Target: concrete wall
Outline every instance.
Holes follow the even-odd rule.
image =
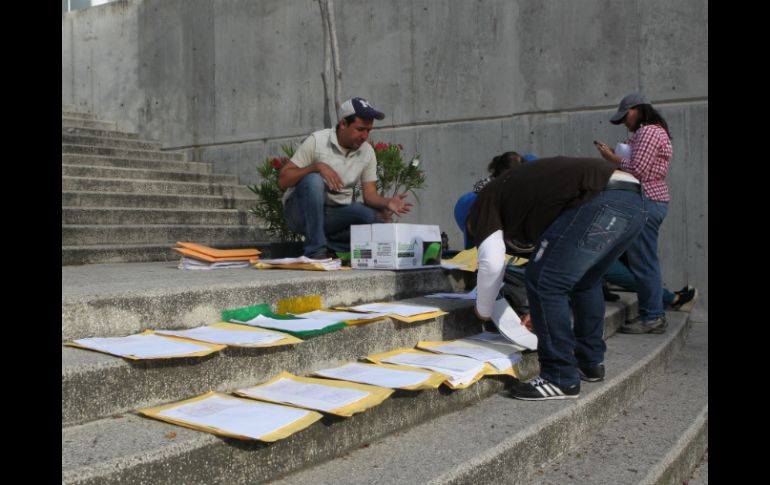
[[[343,97],[364,96],[387,114],[370,138],[404,144],[407,154],[419,152],[429,176],[419,207],[403,221],[440,224],[456,248],[462,239],[452,217],[453,202],[479,178],[491,157],[509,149],[548,155],[596,156],[591,140],[602,139],[613,145],[625,137],[625,129],[607,123],[619,99],[631,91],[644,91],[665,116],[672,130],[674,153],[668,179],[673,198],[660,240],[665,283],[673,290],[689,282],[700,288],[707,312],[708,288],[708,9],[706,0],[570,0],[339,0],[334,2],[341,57]],[[256,182],[255,164],[266,156],[278,154],[281,143],[297,142],[335,116],[324,103],[323,60],[325,42],[318,3],[314,0],[124,0],[62,16],[62,101],[162,141],[167,148],[187,148],[194,159],[214,162],[216,171],[237,174],[243,184]]]

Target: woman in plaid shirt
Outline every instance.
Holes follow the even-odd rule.
[[[604,159],[619,165],[620,169],[630,173],[641,181],[647,201],[646,206],[648,214],[644,229],[627,251],[629,265],[638,283],[639,315],[618,329],[623,333],[664,333],[667,326],[662,300],[663,292],[662,278],[657,250],[659,229],[667,213],[670,198],[666,179],[672,148],[667,123],[644,95],[635,93],[622,98],[616,113],[609,119],[612,124],[623,123],[632,135],[624,142],[631,146],[631,158],[622,158],[604,143],[596,142],[597,148]]]

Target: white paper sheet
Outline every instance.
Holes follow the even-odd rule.
[[[511,352],[515,350],[518,351],[524,350],[527,348],[513,343],[500,334],[495,332],[482,332],[482,333],[467,337],[463,340],[469,340],[482,342],[493,345],[496,347],[507,347],[511,349]]]
[[[182,257],[177,268],[184,270],[202,270],[225,269],[230,269],[247,268],[251,265],[249,261],[225,261],[209,262],[187,257]]]
[[[322,376],[355,382],[390,388],[399,388],[417,385],[425,381],[431,377],[431,374],[424,372],[400,370],[361,364],[357,363],[348,363],[343,366],[315,371],[314,373]]]
[[[501,334],[512,342],[533,350],[537,350],[537,336],[522,325],[519,317],[510,306],[505,298],[501,298],[495,302],[493,309],[492,320],[497,327]]]
[[[469,383],[477,374],[483,370],[484,363],[467,357],[437,354],[433,355],[418,354],[409,352],[402,353],[381,359],[382,362],[405,365],[430,369],[450,376],[449,382],[454,385],[460,385]]]
[[[123,337],[99,338],[86,338],[73,341],[79,344],[112,354],[123,356],[132,356],[140,358],[174,357],[210,350],[210,348],[196,343],[179,341],[152,334],[145,335],[134,335]]]
[[[269,332],[228,329],[207,326],[203,326],[187,330],[178,331],[160,330],[156,330],[157,334],[170,335],[219,344],[236,345],[267,344],[275,342],[285,338],[287,336]]]
[[[310,319],[295,319],[285,320],[269,318],[259,314],[258,316],[248,321],[242,321],[231,319],[230,322],[239,323],[260,327],[298,332],[305,331],[320,330],[336,323],[328,320]]]
[[[457,299],[461,299],[474,300],[477,298],[477,289],[475,286],[474,289],[467,293],[437,293],[424,296],[427,298]]]
[[[334,312],[319,310],[300,314],[293,314],[296,316],[306,318],[329,321],[333,323],[345,320],[354,320],[369,319],[387,315],[387,313],[377,314],[368,314],[348,312]]]
[[[214,427],[232,433],[257,439],[272,432],[276,431],[306,416],[310,411],[280,405],[257,402],[244,399],[228,399],[217,396],[212,396],[205,399],[162,411],[157,414],[161,416],[180,420],[194,424]]]
[[[262,398],[274,401],[290,403],[302,407],[324,411],[330,411],[353,403],[367,397],[371,393],[355,389],[348,389],[318,384],[300,382],[282,378],[268,385],[240,390],[241,393],[258,398]]]
[[[460,355],[484,362],[488,362],[494,366],[498,371],[505,371],[521,360],[521,355],[518,351],[508,352],[502,352],[490,346],[485,346],[483,341],[472,341],[458,340],[453,342],[435,346],[420,348],[428,351],[456,355]]]
[[[440,308],[435,307],[412,305],[404,305],[396,303],[373,303],[351,307],[351,309],[359,311],[368,311],[400,315],[404,317],[410,317],[424,313],[441,311]]]

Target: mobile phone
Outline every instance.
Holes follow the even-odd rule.
[[[592,142],[596,145],[599,145],[599,142],[595,140]]]

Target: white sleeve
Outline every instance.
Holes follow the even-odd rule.
[[[290,160],[298,167],[303,168],[308,166],[315,162],[314,158],[316,145],[316,138],[311,134],[303,141]]]
[[[479,315],[486,318],[491,316],[493,312],[494,303],[500,290],[504,275],[505,263],[505,247],[502,230],[497,230],[483,241],[478,247],[478,260],[477,293],[476,308]]]

